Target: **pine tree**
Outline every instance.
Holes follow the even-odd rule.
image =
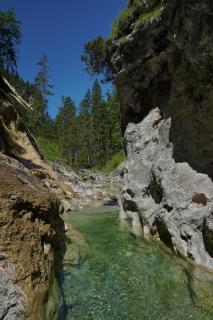
[[[39,70],[39,71],[35,78],[35,86],[37,90],[35,94],[34,99],[32,103],[32,105],[34,109],[33,115],[35,120],[35,122],[39,128],[40,134],[41,136],[45,136],[49,138],[49,139],[53,138],[53,126],[52,126],[50,117],[47,110],[48,102],[47,97],[54,94],[50,90],[54,87],[49,83],[48,62],[46,54],[43,54],[38,62]]]
[[[92,107],[91,114],[91,124],[92,122],[91,129],[91,140],[93,148],[92,163],[95,166],[99,162],[101,154],[100,150],[101,146],[101,137],[100,133],[102,124],[100,121],[101,118],[100,109],[103,101],[102,92],[100,85],[97,79],[96,79],[93,86],[92,91],[91,103]]]
[[[80,113],[78,118],[78,122],[79,150],[79,166],[82,167],[89,168],[91,164],[92,145],[91,136],[91,94],[90,90],[88,90],[84,98],[80,104]]]
[[[17,47],[20,43],[22,34],[21,35],[20,27],[20,23],[16,18],[13,9],[9,9],[8,11],[4,12],[0,11],[0,68],[1,72],[4,69],[13,70],[15,66],[16,68],[17,52]]]
[[[105,122],[106,131],[105,133],[107,142],[106,149],[107,156],[107,160],[109,159],[123,148],[123,141],[121,129],[120,110],[120,106],[118,97],[115,91],[113,94],[108,93],[107,96],[107,104]]]
[[[56,130],[58,139],[58,143],[60,147],[61,151],[67,158],[70,164],[76,164],[78,161],[78,143],[76,125],[76,108],[74,103],[70,97],[62,97],[62,105],[56,118]]]
[[[53,85],[49,84],[48,62],[48,60],[46,54],[43,54],[37,64],[39,67],[39,71],[35,78],[35,85],[37,89],[41,92],[43,100],[43,104],[44,112],[46,111],[47,107],[47,102],[48,104],[47,97],[54,94],[52,92],[51,90],[53,87]]]
[[[54,94],[50,91],[53,87],[53,85],[49,84],[49,77],[48,66],[48,62],[47,55],[45,54],[43,54],[39,60],[37,64],[39,67],[39,71],[36,77],[35,78],[35,84],[36,86],[42,94],[45,103],[47,103],[47,96],[53,95]]]

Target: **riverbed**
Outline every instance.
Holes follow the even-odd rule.
[[[117,217],[117,209],[102,208],[69,214],[66,218],[66,224],[72,224],[84,237],[85,244],[82,255],[78,253],[78,259],[72,264],[66,263],[61,274],[61,285],[64,296],[64,307],[60,316],[59,320],[158,320],[213,320],[213,274],[197,267],[172,254],[158,242],[147,241],[135,236],[130,229],[121,227]],[[68,243],[68,248],[72,243],[72,238]],[[82,251],[82,242],[79,250]]]

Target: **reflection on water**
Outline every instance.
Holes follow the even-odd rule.
[[[213,320],[213,275],[195,268],[182,260],[171,255],[161,248],[159,244],[146,241],[136,237],[124,227],[120,228],[117,222],[117,212],[100,210],[98,211],[74,214],[67,219],[67,223],[71,223],[84,235],[89,251],[86,258],[81,263],[74,266],[66,265],[61,276],[61,281],[65,299],[65,305],[60,320],[152,320]]]

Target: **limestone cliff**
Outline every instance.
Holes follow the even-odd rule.
[[[60,292],[56,278],[61,265],[66,246],[65,239],[64,224],[59,214],[61,210],[60,200],[51,192],[45,186],[41,179],[33,175],[34,171],[42,169],[43,157],[34,139],[25,127],[21,120],[21,114],[28,106],[16,93],[14,89],[1,77],[0,85],[0,201],[0,318],[5,320],[30,319],[34,320],[56,319],[60,302]]]
[[[117,86],[121,102],[122,125],[125,137],[125,144],[128,158],[125,171],[124,184],[121,201],[122,205],[121,214],[123,218],[133,220],[135,225],[141,225],[144,232],[159,238],[176,253],[186,256],[203,265],[213,268],[213,185],[212,181],[213,175],[213,133],[212,129],[213,113],[213,4],[212,0],[191,0],[187,1],[173,0],[158,1],[140,1],[143,5],[130,16],[121,27],[110,47],[110,63],[114,79]]]

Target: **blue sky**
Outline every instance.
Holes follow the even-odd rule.
[[[84,43],[95,38],[99,34],[106,36],[110,33],[112,23],[118,14],[126,4],[126,0],[1,0],[0,5],[0,10],[5,10],[12,7],[14,8],[17,18],[21,21],[23,37],[21,46],[19,51],[18,69],[21,76],[26,80],[32,81],[38,71],[37,62],[42,54],[46,52],[49,62],[50,81],[54,86],[54,96],[49,99],[49,111],[52,117],[55,116],[60,105],[62,95],[72,96],[77,105],[83,97],[87,89],[92,87],[93,79],[83,71],[84,65],[80,60],[83,49]],[[102,90],[106,91],[106,87]]]

